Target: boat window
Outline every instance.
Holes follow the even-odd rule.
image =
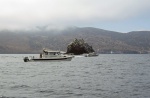
[[[45,55],[48,55],[48,52],[45,52]]]
[[[49,52],[49,55],[56,55],[52,52]]]

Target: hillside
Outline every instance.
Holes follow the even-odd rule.
[[[61,50],[66,51],[67,46],[70,42],[76,38],[80,39],[84,39],[88,44],[93,46],[94,50],[100,53],[110,53],[110,51],[112,51],[116,53],[148,53],[146,52],[150,51],[150,31],[137,31],[126,33],[122,33],[105,30],[100,29],[96,28],[88,27],[82,28],[74,27],[70,27],[72,28],[67,28],[63,30],[48,30],[28,31],[10,31],[6,30],[4,31],[0,31],[0,53],[38,53],[44,48],[48,48],[54,50]]]

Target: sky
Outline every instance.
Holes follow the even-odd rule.
[[[47,27],[48,29],[55,28],[61,28],[70,26],[85,27],[93,27],[107,30],[116,31],[124,33],[132,31],[141,31],[143,30],[150,31],[150,0],[0,0],[0,30],[6,30],[4,29],[13,30],[31,29],[39,27]]]

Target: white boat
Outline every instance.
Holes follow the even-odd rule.
[[[85,54],[85,57],[91,57],[98,56],[98,54],[94,52],[87,54]]]
[[[72,55],[68,55],[60,52],[61,51],[52,51],[44,49],[43,52],[44,53],[41,53],[39,57],[33,57],[35,56],[30,57],[26,57],[24,58],[24,62],[28,62],[41,61],[39,62],[44,61],[71,61],[73,57]]]

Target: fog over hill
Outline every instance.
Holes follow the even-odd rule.
[[[0,31],[0,53],[39,53],[44,48],[48,48],[54,50],[61,50],[66,51],[67,47],[67,46],[70,42],[76,38],[79,39],[84,39],[88,44],[93,46],[94,50],[100,53],[110,53],[110,51],[112,51],[116,53],[146,53],[150,51],[150,31],[137,31],[125,33],[116,32],[112,31],[105,30],[97,28],[87,27],[80,28],[78,27],[71,27],[67,28],[63,28],[59,29],[55,28],[51,29],[39,28],[35,30],[17,31],[12,31],[6,30]]]

